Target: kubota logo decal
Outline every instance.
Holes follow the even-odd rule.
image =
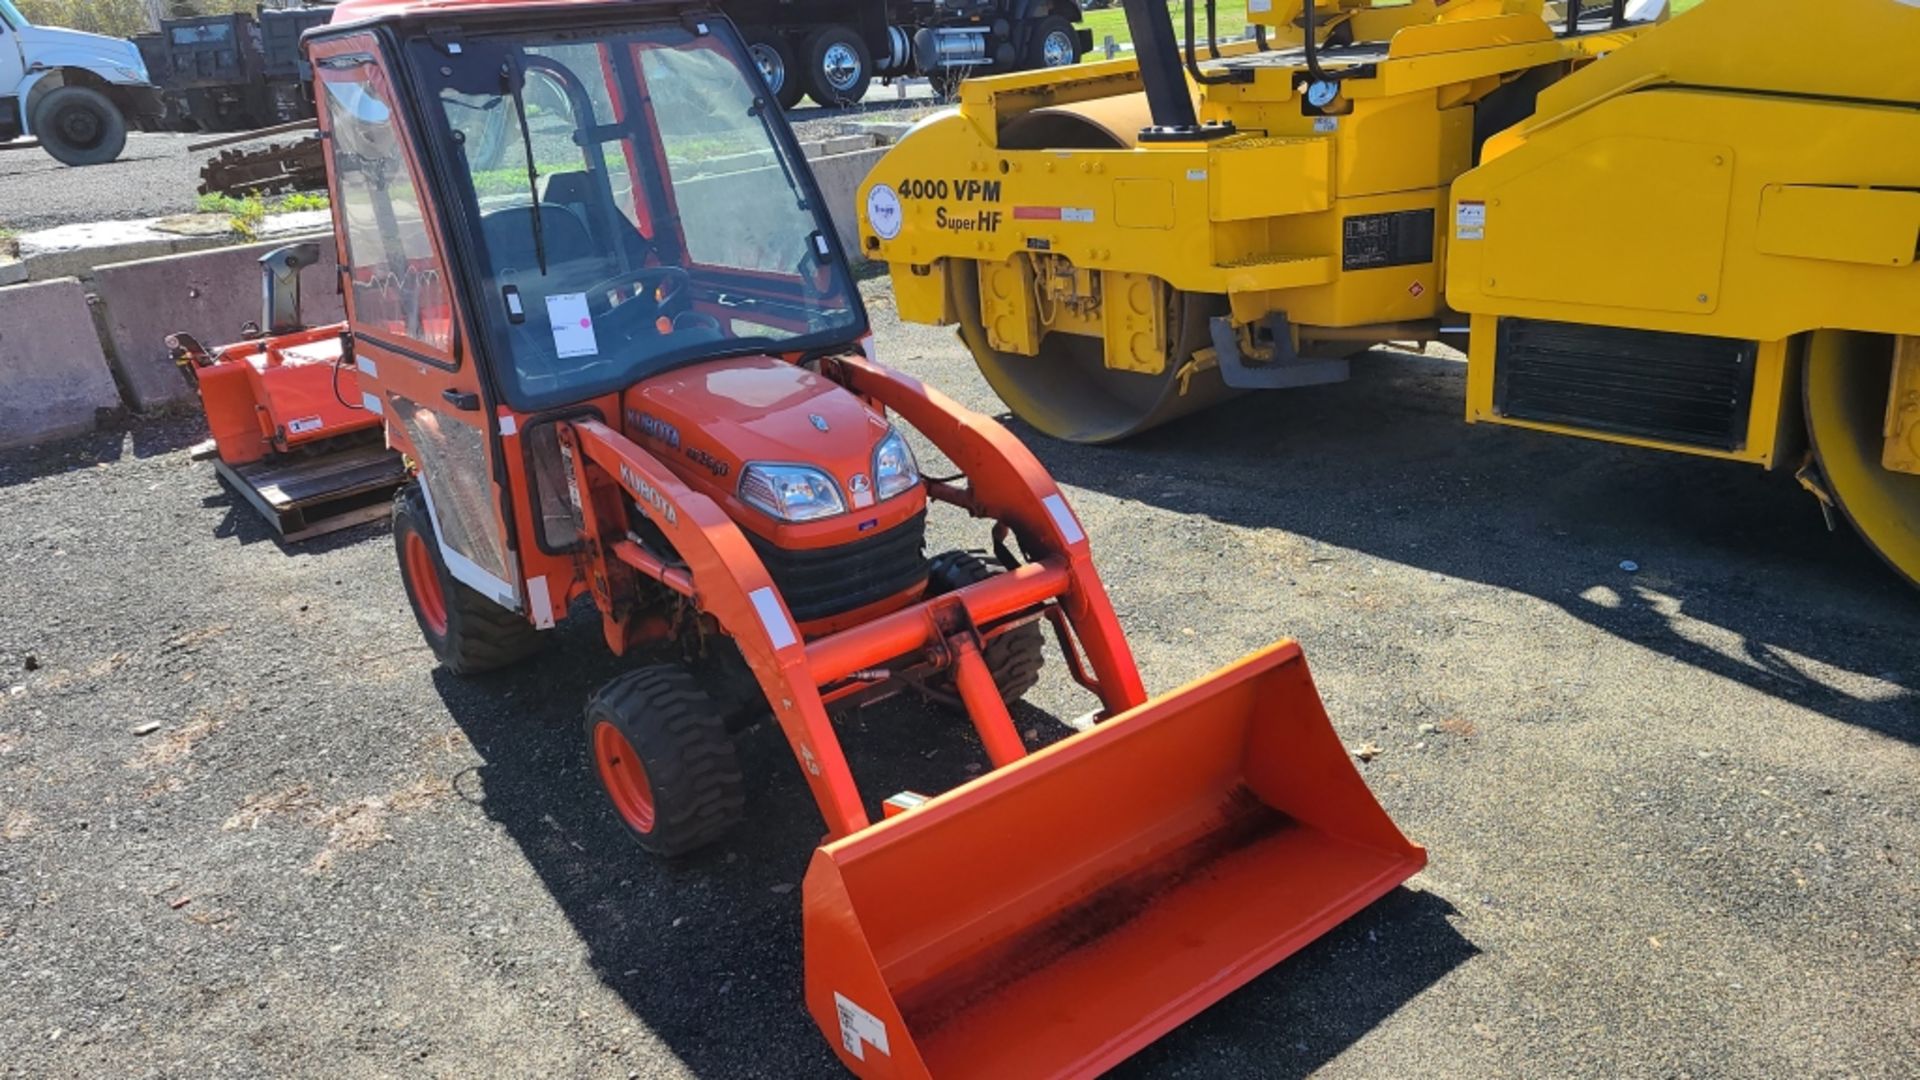
[[[643,479],[626,463],[622,463],[620,469],[621,479],[638,500],[652,510],[656,516],[669,525],[677,525],[677,512],[673,505],[649,483]]]

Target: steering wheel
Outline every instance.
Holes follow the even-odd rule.
[[[640,332],[659,333],[656,322],[661,317],[670,317],[689,307],[691,302],[690,278],[685,271],[676,266],[640,267],[612,276],[591,287],[587,292],[590,311],[598,328],[622,340],[630,340]],[[607,298],[616,292],[623,298],[617,303]]]

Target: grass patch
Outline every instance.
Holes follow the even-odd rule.
[[[326,194],[318,193],[301,192],[288,195],[276,203],[270,206],[268,210],[269,214],[325,210],[330,208],[330,199]]]
[[[196,209],[203,213],[223,213],[230,216],[232,229],[237,235],[250,240],[257,236],[262,222],[267,216],[295,212],[327,209],[331,205],[327,195],[316,193],[294,193],[269,202],[255,195],[238,198],[219,194],[203,194],[197,198]]]
[[[1117,5],[1109,8],[1086,12],[1081,24],[1092,32],[1093,47],[1089,55],[1092,59],[1104,59],[1104,41],[1110,34],[1118,45],[1128,45],[1132,39],[1123,9]],[[1244,0],[1216,0],[1216,36],[1222,43],[1240,38],[1247,25]],[[1184,4],[1173,2],[1170,6],[1176,38],[1184,38]],[[1195,34],[1203,41],[1206,33],[1204,4],[1195,7]]]

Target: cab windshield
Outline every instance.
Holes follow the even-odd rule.
[[[671,366],[720,354],[799,350],[848,342],[865,327],[853,289],[834,250],[832,225],[777,127],[782,122],[757,70],[730,36],[672,25],[417,41],[416,67],[433,93],[438,137],[450,146],[457,200],[479,271],[480,330],[489,336],[507,397],[524,409],[549,407],[616,390]]]

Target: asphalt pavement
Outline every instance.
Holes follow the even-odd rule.
[[[1074,501],[1151,690],[1168,690],[1287,634],[1300,637],[1343,743],[1368,753],[1364,777],[1406,833],[1431,851],[1426,872],[1118,1069],[1122,1077],[1914,1077],[1920,1060],[1920,601],[1786,478],[1735,466],[1462,424],[1462,367],[1446,357],[1375,353],[1348,384],[1240,400],[1115,448],[1076,448],[1020,430]],[[564,624],[540,660],[494,676],[462,680],[436,669],[409,616],[384,525],[289,549],[184,452],[201,431],[184,418],[0,459],[0,557],[10,581],[0,619],[0,1072],[7,1076],[315,1076],[813,1077],[838,1069],[801,1005],[800,879],[821,825],[785,745],[765,728],[742,736],[750,817],[716,849],[681,866],[662,866],[632,849],[587,774],[580,711],[590,690],[620,671],[590,619]],[[965,724],[899,699],[839,723],[867,798],[960,782],[983,759]],[[1002,411],[949,331],[900,325],[880,280],[867,283],[882,358],[994,414]],[[1044,738],[1091,707],[1054,656],[1018,721]],[[982,544],[969,522],[935,515],[934,549]]]

